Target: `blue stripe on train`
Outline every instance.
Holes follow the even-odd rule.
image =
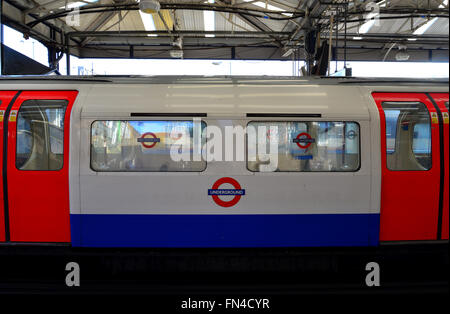
[[[72,245],[86,247],[274,247],[351,246],[373,246],[378,245],[379,235],[379,214],[328,214],[268,215],[264,214],[256,215],[123,215],[71,214]]]

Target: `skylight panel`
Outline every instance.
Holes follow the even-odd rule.
[[[204,11],[204,27],[205,31],[215,31],[215,12],[213,11]],[[214,37],[216,36],[212,34],[208,34],[204,36],[207,37]],[[215,3],[215,0],[208,0],[208,3],[213,4]]]

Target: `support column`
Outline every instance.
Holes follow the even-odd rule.
[[[67,73],[65,73],[69,76],[71,75],[70,66],[70,36],[68,35],[65,36],[66,52],[66,61]]]
[[[4,38],[3,33],[3,24],[2,20],[3,0],[0,0],[0,75],[3,75],[3,65],[4,59],[3,44],[4,40],[2,39]]]

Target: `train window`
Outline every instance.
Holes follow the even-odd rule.
[[[250,122],[248,126],[253,128],[255,136],[248,136],[247,157],[247,166],[249,170],[254,172],[267,171],[290,172],[346,172],[357,171],[360,166],[360,128],[358,123],[352,122]],[[273,144],[276,150],[276,169],[266,170],[268,166],[262,167],[272,162],[263,155],[268,156],[271,152]]]
[[[430,117],[427,107],[422,103],[403,103],[387,102],[382,104],[385,113],[386,123],[386,132],[387,166],[389,170],[399,171],[430,170],[432,165],[431,150],[431,124]]]
[[[65,100],[27,100],[21,106],[18,114],[17,123],[16,162],[16,167],[20,170],[60,170],[63,165],[64,129],[64,120],[66,108],[68,102]]]
[[[395,144],[397,129],[396,127],[398,118],[400,111],[398,110],[387,110],[386,112],[385,110],[386,126],[386,142],[387,152],[391,154],[395,152]]]
[[[136,121],[94,121],[91,130],[91,167],[94,171],[103,172],[147,172],[200,172],[206,170],[206,162],[202,157],[201,150],[205,141],[202,132],[206,125],[203,121]]]

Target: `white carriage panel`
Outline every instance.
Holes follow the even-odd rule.
[[[83,112],[84,117],[118,116],[132,112],[206,113],[211,117],[233,116],[234,118],[245,117],[247,113],[319,113],[328,118],[343,116],[355,119],[368,119],[367,108],[360,103],[357,87],[353,86],[299,85],[255,85],[245,84],[241,85],[223,84],[175,84],[171,85],[161,84],[153,85],[98,85],[88,99],[88,104]]]
[[[367,105],[370,115],[370,125],[369,134],[370,142],[368,158],[371,164],[371,186],[370,207],[372,213],[380,213],[381,207],[381,153],[381,140],[380,117],[379,112],[370,90],[365,87],[360,87],[360,92],[362,99]]]
[[[89,131],[92,120],[83,119],[82,136],[84,144],[82,148],[82,174],[81,178],[82,214],[315,214],[344,213],[370,213],[370,165],[368,157],[370,150],[370,141],[362,141],[361,154],[361,170],[353,173],[254,173],[247,170],[246,163],[237,163],[227,161],[209,162],[206,171],[199,173],[151,172],[129,173],[94,172],[89,167]],[[214,203],[208,191],[217,180],[230,175],[238,181],[246,192],[237,205],[231,208],[223,208]],[[209,125],[230,126],[231,121],[206,120]],[[369,126],[368,122],[360,122],[362,139],[368,134]],[[234,124],[246,124],[243,120],[237,120]]]
[[[238,204],[230,208],[223,208],[215,204],[207,192],[218,179],[227,175],[213,176],[200,176],[193,174],[127,174],[110,173],[91,176],[85,175],[81,177],[82,214],[228,214],[232,215],[241,214],[328,214],[369,213],[370,185],[370,176],[347,174],[306,173],[266,176],[240,175],[233,176],[246,191],[246,195],[242,197]]]
[[[70,211],[71,214],[77,214],[81,213],[81,204],[80,199],[81,195],[80,188],[80,152],[82,151],[83,145],[81,145],[81,113],[87,97],[93,86],[83,85],[78,89],[79,93],[72,108],[70,125],[71,125],[70,133],[69,164],[69,189]]]

